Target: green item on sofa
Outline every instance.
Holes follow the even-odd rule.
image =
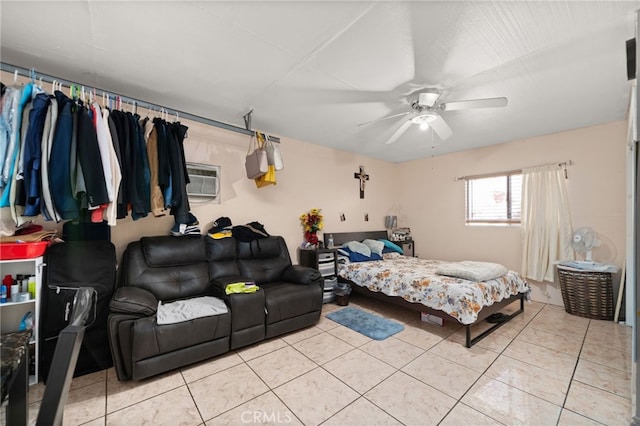
[[[255,283],[235,282],[237,283],[231,283],[226,286],[225,291],[226,295],[237,293],[253,293],[260,289]]]

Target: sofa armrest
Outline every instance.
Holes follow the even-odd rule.
[[[322,277],[319,271],[313,268],[308,267],[300,265],[291,265],[285,269],[282,276],[282,280],[288,282],[296,284],[302,284],[306,285],[318,283],[322,284]]]
[[[136,287],[129,287],[125,286],[117,289],[110,302],[110,311],[120,313],[133,314],[143,316],[150,316],[156,313],[158,301],[152,293],[144,289]]]

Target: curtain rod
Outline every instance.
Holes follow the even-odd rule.
[[[515,174],[523,173],[521,168],[513,170],[498,172],[483,174],[455,177],[454,181],[468,180],[473,179],[486,178],[504,175]],[[573,165],[572,159],[567,161],[558,163],[552,163],[544,164],[536,166],[529,166],[532,167],[537,167],[555,165],[559,167],[564,167]]]
[[[149,110],[156,109],[170,110],[181,117],[208,125],[226,130],[251,136],[254,135],[254,131],[218,121],[199,116],[185,112],[155,104],[145,101],[125,96],[88,85],[84,86],[111,96],[118,96],[123,102],[136,105]],[[41,80],[51,84],[55,80],[64,86],[69,87],[73,84],[82,86],[82,84],[75,83],[70,81],[53,76],[37,72],[33,69],[30,70],[22,67],[0,62],[0,70],[12,73],[17,72],[22,75],[28,77],[32,74],[37,74],[36,80]],[[269,139],[273,142],[279,143],[281,138],[269,135]]]

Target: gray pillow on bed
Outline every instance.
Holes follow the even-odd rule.
[[[365,256],[370,257],[371,255],[371,249],[366,245],[360,242],[356,241],[351,241],[344,244],[343,243],[343,247],[346,247],[353,252],[359,253]]]
[[[498,278],[504,275],[508,272],[507,268],[500,264],[488,262],[468,261],[445,263],[438,267],[436,271],[437,274],[461,278],[473,281],[486,281]]]
[[[366,239],[362,242],[371,250],[371,253],[376,254],[382,256],[382,251],[385,246],[383,242],[375,240],[370,239]]]

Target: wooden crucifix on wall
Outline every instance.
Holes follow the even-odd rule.
[[[354,173],[354,178],[359,179],[360,194],[360,198],[363,199],[364,197],[365,186],[365,182],[369,180],[369,175],[366,174],[364,166],[359,166],[359,171],[358,173]]]

